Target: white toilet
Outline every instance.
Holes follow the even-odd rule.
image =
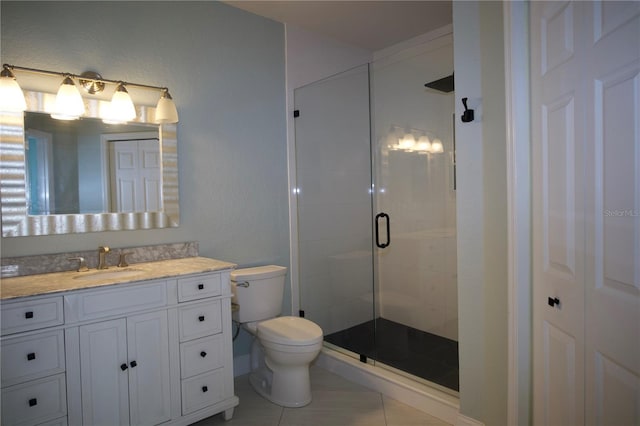
[[[231,274],[232,287],[234,296],[232,301],[240,307],[233,314],[233,319],[254,336],[251,352],[251,364],[250,383],[257,392],[273,403],[287,407],[301,407],[311,402],[309,365],[318,355],[322,347],[323,335],[322,329],[316,324],[304,318],[288,316],[280,317],[285,278],[287,267],[271,265],[234,270]]]

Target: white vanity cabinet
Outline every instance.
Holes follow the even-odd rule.
[[[67,291],[56,297],[34,296],[2,301],[2,425],[68,424],[73,425],[187,425],[223,411],[226,420],[231,417],[239,399],[234,396],[229,269]]]

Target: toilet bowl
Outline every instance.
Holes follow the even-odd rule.
[[[240,269],[232,272],[231,276],[234,295],[233,302],[238,304],[239,308],[234,314],[234,318],[243,328],[254,336],[251,352],[251,371],[249,377],[252,387],[261,395],[275,404],[287,407],[300,407],[308,404],[312,399],[310,386],[309,365],[318,355],[322,347],[323,335],[322,329],[318,325],[307,319],[280,315],[286,268],[271,265],[262,267]]]

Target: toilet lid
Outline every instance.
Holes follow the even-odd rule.
[[[306,319],[297,317],[287,316],[283,316],[260,322],[257,326],[257,334],[258,338],[268,341],[285,345],[298,346],[315,344],[321,341],[323,336],[322,329],[316,324]]]

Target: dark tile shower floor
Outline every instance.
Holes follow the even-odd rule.
[[[381,318],[378,318],[326,336],[325,341],[380,362],[459,392],[458,347],[458,342]]]

